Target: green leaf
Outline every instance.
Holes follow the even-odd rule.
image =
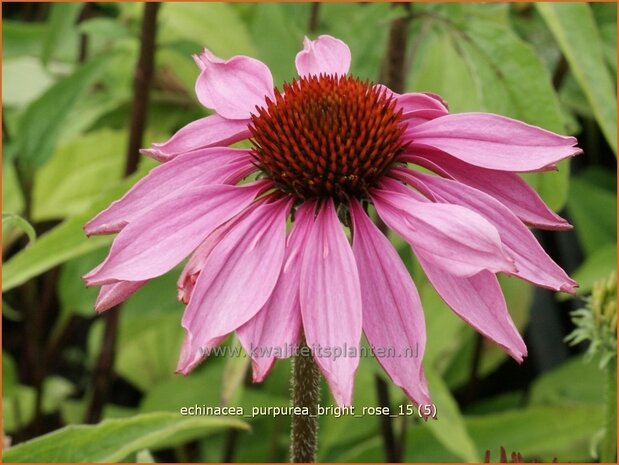
[[[590,439],[600,426],[603,418],[602,408],[588,407],[534,407],[472,418],[466,422],[480,452],[491,450],[493,460],[497,460],[501,446],[509,452],[521,452],[528,461],[534,459],[545,462],[549,462],[556,458],[559,462],[591,461],[588,453]]]
[[[469,462],[479,462],[480,460],[475,445],[468,432],[463,417],[455,400],[452,396],[448,388],[439,375],[431,368],[426,366],[425,371],[429,387],[433,401],[436,405],[437,416],[436,420],[431,418],[427,421],[426,425],[432,433],[445,448],[457,456]]]
[[[216,54],[224,58],[234,55],[242,54],[251,56],[255,55],[255,49],[250,38],[246,25],[241,21],[236,12],[228,3],[167,3],[162,5],[162,10],[160,14],[160,36],[162,42],[176,41],[180,39],[189,40],[196,44],[195,53],[199,53],[203,47],[207,47]]]
[[[573,221],[574,229],[580,244],[588,255],[600,248],[608,244],[616,243],[617,201],[615,192],[600,186],[599,182],[581,177],[574,177],[571,182],[571,189],[568,204],[568,210]]]
[[[605,61],[604,46],[590,7],[587,3],[578,3],[539,3],[535,5],[548,25],[568,62],[575,77],[587,97],[597,121],[601,128],[609,145],[617,152],[616,132],[617,122],[615,87]]]
[[[611,272],[617,269],[617,245],[610,243],[597,249],[587,256],[585,260],[573,274],[573,278],[578,282],[579,286],[576,292],[580,295],[588,294],[592,289],[594,283],[602,279],[608,278]]]
[[[4,463],[29,462],[117,462],[142,449],[157,449],[199,438],[226,428],[249,429],[244,422],[234,419],[210,417],[182,417],[175,413],[161,412],[139,415],[125,419],[113,419],[104,421],[96,425],[72,425],[17,445],[4,451],[3,458]]]
[[[442,31],[434,32],[427,32],[427,37],[420,47],[412,70],[409,74],[408,90],[418,92],[433,92],[439,94],[447,101],[452,112],[479,111],[482,106],[476,85],[470,74],[465,61],[458,53],[448,35]]]
[[[530,46],[521,40],[508,25],[485,19],[474,18],[465,22],[455,35],[454,40],[461,50],[477,86],[485,110],[511,117],[560,133],[566,132],[560,109],[559,101],[552,86],[549,72]],[[569,165],[564,162],[556,172],[529,174],[524,177],[536,190],[553,210],[557,211],[563,208],[567,199],[569,171]]]
[[[43,67],[37,58],[26,56],[22,56],[4,60],[3,64],[2,85],[3,105],[13,107],[21,107],[31,102],[49,88],[54,82],[53,76]]]
[[[567,406],[580,405],[604,405],[604,373],[595,362],[586,362],[582,356],[578,356],[571,359],[554,369],[545,373],[534,381],[529,394],[529,400],[531,404]]]
[[[41,59],[46,66],[64,36],[71,31],[72,27],[78,16],[83,6],[81,3],[56,3],[51,5],[45,38],[44,39],[42,48]]]
[[[144,174],[142,170],[105,193],[86,210],[80,214],[64,222],[41,236],[37,242],[30,247],[19,252],[10,259],[4,266],[2,277],[2,292],[7,291],[42,273],[59,264],[105,246],[111,242],[112,236],[95,236],[87,238],[83,230],[83,225],[100,211],[108,206],[111,201],[115,200],[127,191]]]
[[[11,396],[15,387],[17,383],[17,371],[15,363],[12,357],[7,353],[3,351],[2,356],[2,392],[3,396]]]
[[[36,241],[36,232],[33,226],[25,219],[19,215],[12,213],[2,213],[2,225],[3,229],[11,227],[16,227],[25,232],[28,237],[29,242],[28,245],[30,245]]]
[[[18,157],[26,166],[33,168],[42,165],[51,154],[64,125],[66,119],[72,109],[102,72],[114,54],[109,52],[80,67],[71,75],[59,81],[36,100],[25,110],[21,118],[16,140]]]
[[[98,197],[112,183],[116,183],[122,176],[124,165],[124,149],[126,145],[126,132],[104,129],[81,136],[58,148],[47,162],[35,173],[32,200],[32,217],[35,222],[68,217],[80,213]]]

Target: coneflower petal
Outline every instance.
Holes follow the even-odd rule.
[[[83,277],[88,285],[105,284],[128,280],[137,281],[154,278],[170,270],[193,251],[212,231],[246,208],[265,187],[264,181],[241,186],[213,185],[197,187],[181,192],[178,196],[167,199],[153,208],[149,215],[141,216],[122,230],[114,241],[107,257],[103,263]]]
[[[299,281],[301,270],[301,259],[308,231],[312,224],[315,206],[314,202],[306,202],[300,206],[295,214],[295,221],[288,237],[284,262],[281,272],[274,290],[266,303],[254,317],[237,330],[238,337],[246,351],[251,355],[253,368],[253,382],[261,382],[270,370],[276,358],[286,358],[291,355],[291,349],[298,344],[301,332],[301,317],[299,299]]]
[[[324,74],[333,75],[344,75],[348,73],[351,61],[351,53],[349,47],[342,41],[333,37],[325,35],[321,35],[315,40],[311,40],[306,37],[304,39],[304,49],[297,54],[295,61],[296,67],[299,75],[304,76]]]
[[[95,303],[95,310],[100,313],[113,307],[126,300],[130,296],[136,292],[149,281],[121,281],[119,282],[102,286]]]
[[[308,235],[303,256],[300,280],[300,298],[302,318],[307,345],[314,350],[314,358],[325,377],[336,401],[341,406],[351,405],[354,382],[354,375],[359,362],[359,346],[362,330],[362,313],[361,292],[357,267],[352,250],[339,221],[333,201],[329,199],[324,202]]]
[[[177,370],[185,374],[195,367],[205,356],[204,348],[209,348],[219,343],[225,336],[245,323],[255,315],[265,303],[275,287],[284,260],[286,233],[286,218],[292,205],[289,199],[284,199],[271,203],[263,203],[247,212],[227,233],[211,252],[198,278],[191,298],[182,318],[182,326],[187,331]]]
[[[191,122],[180,129],[167,141],[163,143],[153,143],[151,147],[139,151],[143,154],[162,162],[168,161],[181,154],[212,146],[221,146],[226,147],[231,144],[248,138],[250,133],[247,126],[249,120],[237,120],[227,119],[215,114]]]
[[[222,148],[218,147],[199,150],[195,152],[185,154],[155,168],[135,185],[120,199],[114,202],[85,225],[84,230],[89,235],[117,233],[124,228],[128,223],[135,220],[169,197],[178,195],[183,191],[196,187],[211,184],[234,184],[255,170],[249,150]]]
[[[447,115],[407,129],[405,136],[410,138],[409,150],[414,151],[415,147],[432,147],[443,151],[470,164],[486,168],[507,171],[526,172],[552,169],[555,163],[569,157],[579,154],[583,151],[576,147],[577,141],[574,137],[564,136],[506,117],[487,113],[461,113]]]
[[[404,168],[398,168],[393,171],[419,190],[424,191],[434,196],[440,202],[465,206],[479,213],[497,228],[503,244],[510,255],[514,258],[517,271],[510,274],[536,284],[553,290],[574,293],[577,285],[548,255],[542,248],[530,230],[505,206],[487,194],[458,182],[409,170]]]
[[[426,404],[431,402],[423,371],[422,362],[426,342],[425,325],[421,302],[416,288],[399,256],[389,241],[372,222],[357,201],[353,200],[350,204],[350,208],[353,225],[353,250],[359,272],[363,310],[363,329],[369,343],[374,349],[374,355],[396,385],[402,388],[414,402]]]
[[[200,56],[194,57],[200,64],[201,72],[195,84],[196,94],[201,104],[208,108],[216,110],[219,115],[227,119],[247,120],[254,111],[256,106],[263,106],[266,97],[273,98],[273,79],[269,68],[259,60],[244,56],[235,56],[225,61],[216,57],[210,53],[203,52]]]
[[[495,275],[487,271],[483,271],[473,276],[467,277],[459,277],[448,274],[434,264],[433,259],[424,252],[414,249],[417,258],[431,283],[441,297],[452,309],[459,316],[476,330],[493,341],[504,349],[520,363],[527,354],[526,346],[512,320],[507,309],[504,297]]]
[[[436,204],[421,200],[409,189],[408,196],[400,190],[396,191],[397,185],[404,186],[393,180],[385,179],[381,188],[373,189],[371,196],[379,215],[388,226],[402,236],[413,246],[431,256],[435,264],[451,274],[462,276],[470,276],[484,270],[495,272],[504,271],[516,271],[513,260],[504,249],[498,232],[494,226],[480,215],[467,208],[456,205]]]
[[[495,198],[505,205],[519,218],[528,225],[542,229],[557,230],[567,230],[573,228],[568,222],[555,213],[546,205],[537,192],[522,179],[518,174],[505,171],[492,170],[471,165],[436,149],[427,148],[422,150],[406,151],[401,157],[402,161],[414,163],[429,169],[443,176],[453,179],[487,193]]]

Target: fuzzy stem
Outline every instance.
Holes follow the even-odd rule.
[[[291,434],[291,463],[311,463],[316,461],[317,441],[317,408],[320,398],[320,373],[308,346],[302,343],[293,361],[291,384],[292,398],[292,407],[308,408],[310,415],[292,415]]]
[[[617,406],[617,373],[616,358],[608,362],[605,372],[607,376],[606,381],[606,418],[605,433],[600,458],[600,463],[616,463],[616,452],[617,420],[616,416]]]

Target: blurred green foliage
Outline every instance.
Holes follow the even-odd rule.
[[[45,332],[52,343],[76,317],[89,321],[85,344],[57,354],[79,369],[80,376],[63,377],[52,372],[41,386],[41,411],[67,427],[5,450],[5,462],[60,461],[153,461],[164,448],[178,460],[187,459],[186,443],[193,443],[196,461],[221,461],[231,440],[236,442],[235,461],[287,461],[289,424],[286,417],[233,418],[181,417],[178,408],[189,405],[288,406],[289,361],[280,361],[262,385],[245,384],[248,360],[210,359],[187,378],[173,374],[183,332],[180,323],[183,307],[176,300],[177,269],[144,287],[122,307],[115,374],[135,391],[138,400],[130,405],[112,402],[105,406],[103,422],[95,426],[80,425],[93,389],[89,381],[103,337],[103,325],[92,309],[97,290],[85,289],[78,278],[102,259],[111,237],[84,237],[82,224],[119,196],[156,164],[144,158],[136,175],[122,179],[135,62],[139,48],[139,29],[143,5],[135,3],[90,4],[86,15],[83,4],[54,4],[35,22],[22,10],[5,13],[3,28],[3,249],[5,261],[2,280],[5,321],[22,322],[25,310],[19,307],[21,289],[57,268],[58,312]],[[452,111],[489,111],[511,116],[556,132],[583,136],[587,142],[582,169],[570,177],[569,161],[561,163],[557,172],[525,176],[554,210],[568,213],[583,255],[581,264],[574,274],[584,293],[616,267],[616,172],[603,163],[603,153],[616,150],[616,4],[487,4],[413,3],[406,60],[407,90],[436,92],[446,99]],[[428,342],[425,363],[440,420],[426,422],[400,416],[392,424],[402,434],[405,461],[478,461],[489,448],[495,456],[500,446],[540,460],[590,461],[590,441],[602,423],[601,374],[577,357],[535,379],[527,392],[510,390],[463,406],[455,397],[468,384],[476,334],[450,311],[425,279],[402,241],[392,238],[420,289],[427,322]],[[267,62],[278,85],[295,77],[294,58],[308,30],[310,3],[167,3],[159,14],[155,73],[144,145],[163,140],[183,125],[206,114],[193,93],[197,70],[190,56],[206,46],[222,57],[247,54]],[[387,3],[321,3],[315,35],[327,32],[349,43],[353,55],[352,73],[366,79],[379,80],[391,21],[406,12]],[[320,461],[385,461],[379,417],[353,418],[320,417]],[[23,379],[15,350],[3,350],[3,422],[6,435],[18,434],[34,420],[37,389]],[[514,320],[522,332],[529,322],[533,293],[530,285],[509,279],[501,281]],[[356,378],[355,406],[376,406],[375,376],[386,376],[373,359],[362,359]],[[491,376],[507,359],[498,348],[483,344],[478,376]],[[390,385],[392,406],[408,404],[404,394]],[[32,244],[25,235],[32,229],[42,233]],[[324,386],[323,404],[333,403]]]

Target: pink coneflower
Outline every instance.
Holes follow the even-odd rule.
[[[105,261],[84,277],[88,285],[103,285],[96,307],[100,312],[122,301],[149,280],[167,272],[193,252],[179,280],[179,297],[187,306],[181,322],[186,334],[178,365],[179,373],[188,373],[234,330],[252,357],[254,381],[262,381],[278,357],[303,338],[310,347],[325,348],[325,354],[347,349],[343,357],[313,355],[339,405],[350,405],[358,356],[351,356],[350,348],[359,348],[362,331],[373,347],[394,348],[400,355],[409,347],[418,347],[417,357],[400,357],[387,350],[375,355],[390,377],[416,403],[430,402],[421,362],[426,338],[423,312],[417,289],[394,247],[367,215],[372,204],[385,224],[409,243],[430,281],[454,312],[520,362],[526,355],[526,347],[510,317],[495,274],[501,272],[556,291],[573,292],[576,284],[543,250],[527,227],[562,230],[571,226],[552,212],[516,172],[552,170],[558,161],[579,153],[575,138],[562,136],[506,117],[484,113],[450,114],[441,97],[426,93],[399,94],[348,75],[351,58],[347,44],[327,35],[306,41],[295,59],[299,77],[275,90],[270,70],[260,61],[241,55],[223,61],[207,50],[194,58],[201,71],[195,87],[199,102],[217,113],[186,125],[164,144],[155,144],[142,152],[162,162],[120,199],[85,225],[87,234],[119,233]],[[251,149],[226,147],[245,138],[251,140]]]

